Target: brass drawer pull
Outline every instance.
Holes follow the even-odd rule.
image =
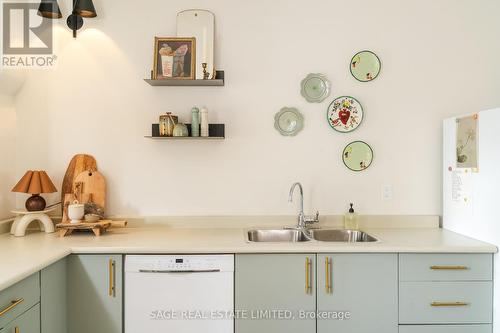
[[[462,302],[432,302],[430,305],[433,307],[457,307],[468,306],[469,304],[470,303]]]
[[[20,331],[19,327],[16,326],[15,329],[15,333],[20,333]]]
[[[332,278],[331,273],[331,259],[327,257],[325,259],[325,290],[327,294],[328,294],[332,293],[331,278]]]
[[[307,256],[306,258],[305,265],[306,277],[305,292],[306,294],[310,294],[311,292],[311,279],[310,275],[311,269],[311,262],[309,258]]]
[[[430,269],[433,270],[467,270],[470,269],[466,266],[430,266]]]
[[[11,301],[11,304],[7,307],[4,309],[0,311],[0,317],[4,315],[13,309],[18,305],[24,301],[24,299],[22,298],[19,299]]]
[[[108,291],[109,296],[114,297],[115,297],[115,262],[113,259],[109,259],[109,293]]]

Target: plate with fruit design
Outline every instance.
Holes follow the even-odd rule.
[[[362,122],[364,113],[363,108],[359,101],[352,97],[348,96],[342,96],[335,99],[329,106],[327,112],[327,119],[330,126],[336,131],[346,133],[354,131]]]

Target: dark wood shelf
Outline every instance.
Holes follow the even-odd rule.
[[[225,140],[225,124],[209,124],[209,137],[191,137],[191,124],[186,124],[188,130],[189,136],[185,137],[175,137],[159,136],[159,124],[152,124],[152,135],[146,136],[144,137],[149,139],[172,140],[203,140],[207,141],[214,140]]]
[[[195,79],[196,80],[182,79],[160,79],[162,80],[145,79],[143,80],[152,86],[224,86],[225,84],[224,71],[216,71],[216,79],[203,80]]]

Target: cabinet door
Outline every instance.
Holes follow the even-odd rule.
[[[240,317],[235,319],[235,333],[271,332],[276,333],[316,333],[316,319],[304,319],[300,317],[302,311],[315,311],[316,306],[315,273],[315,254],[243,254],[236,256],[235,267],[235,302],[236,314]]]
[[[66,258],[65,258],[47,267],[40,272],[41,284],[41,333],[67,333],[67,323],[66,319],[67,311],[67,305],[66,301],[67,297],[66,292],[66,273],[67,267],[66,262]]]
[[[397,254],[319,254],[317,261],[318,272],[317,299],[318,314],[317,333],[338,332],[360,333],[373,332],[398,333],[398,267]]]
[[[67,267],[68,319],[68,333],[122,333],[122,298],[123,294],[122,289],[123,276],[122,255],[72,255],[68,257]]]
[[[36,305],[9,323],[4,328],[0,330],[0,333],[40,333],[40,305],[36,303]]]

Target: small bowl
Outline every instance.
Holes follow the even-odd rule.
[[[85,220],[85,222],[92,223],[98,222],[100,220],[100,216],[95,214],[86,214],[84,218]]]

